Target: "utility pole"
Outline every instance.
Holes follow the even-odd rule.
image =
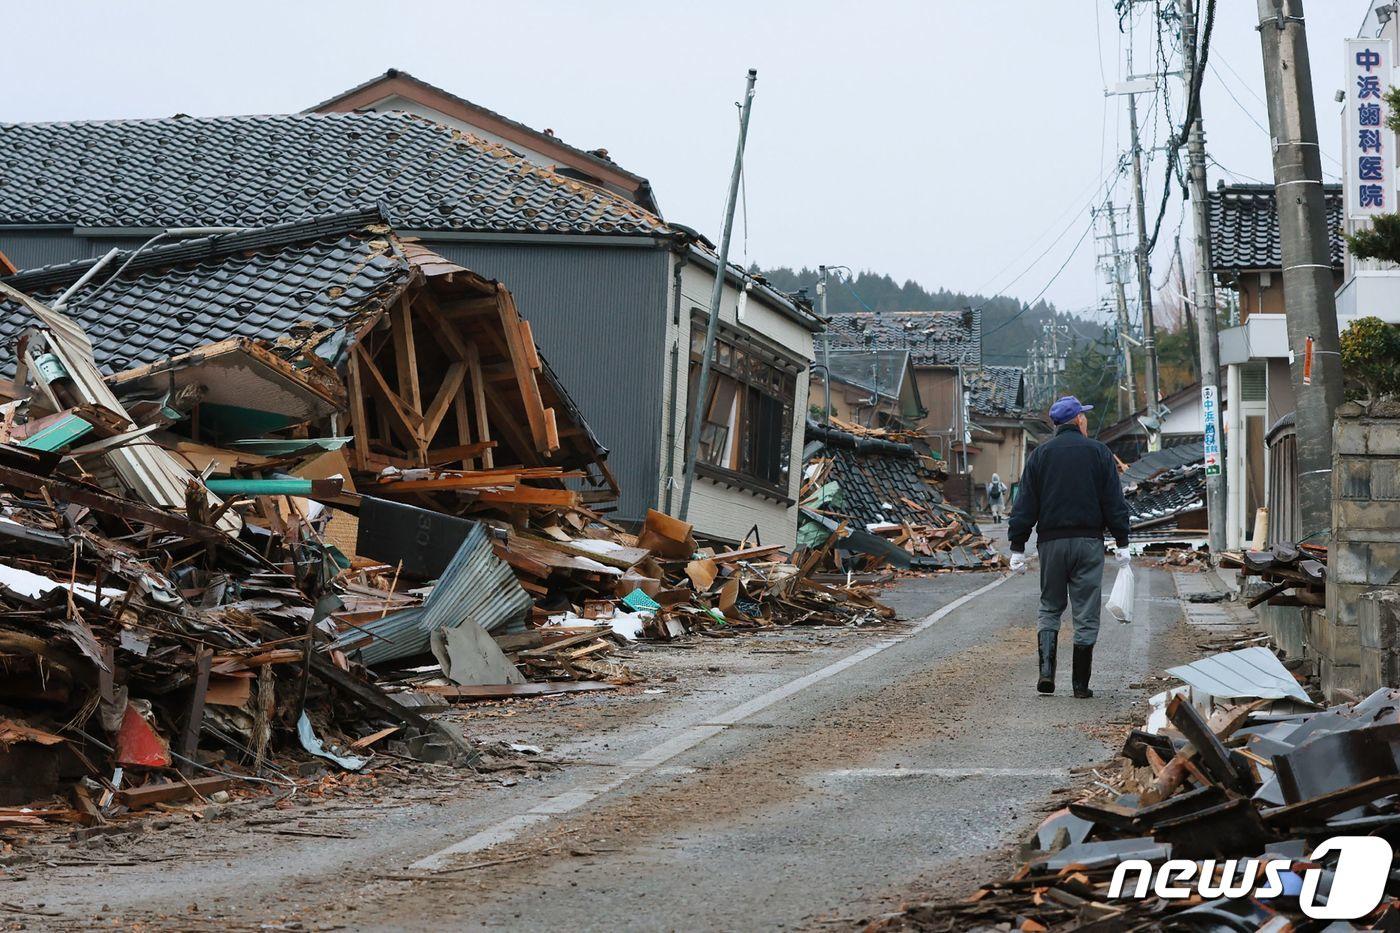
[[[821,317],[826,324],[823,330],[824,409],[824,424],[829,425],[831,417],[831,408],[830,339],[830,330],[827,299],[827,268],[824,264],[818,267],[820,276],[818,287]]]
[[[1336,410],[1343,400],[1341,361],[1317,127],[1302,0],[1258,0],[1259,24],[1273,154],[1277,206],[1281,238],[1285,305],[1296,405],[1297,452],[1301,526],[1299,538],[1329,532],[1331,520],[1332,427]]]
[[[1190,124],[1188,138],[1189,193],[1191,202],[1196,264],[1195,302],[1201,387],[1214,389],[1214,410],[1218,412],[1221,397],[1217,307],[1212,267],[1213,257],[1209,226],[1205,142],[1201,104],[1198,98],[1194,119]],[[1227,511],[1226,485],[1222,459],[1222,471],[1206,476],[1208,543],[1212,554],[1220,554],[1226,546]],[[1198,53],[1196,45],[1196,25],[1195,0],[1182,0],[1185,70],[1188,93],[1203,79],[1197,75]]]
[[[1108,209],[1113,266],[1113,280],[1117,310],[1118,330],[1118,340],[1120,348],[1120,365],[1123,378],[1122,387],[1127,397],[1127,409],[1120,412],[1120,419],[1131,415],[1136,409],[1136,395],[1129,333],[1131,329],[1125,288],[1119,256],[1119,248],[1115,210],[1110,201]]]
[[[691,407],[692,415],[689,423],[682,495],[678,515],[681,520],[686,520],[694,481],[700,437],[709,389],[710,373],[720,314],[720,308],[726,278],[733,222],[756,79],[756,69],[749,69],[741,108],[739,134],[727,197],[714,286],[711,297],[706,336],[701,357],[701,367],[697,384],[697,394]]]
[[[1159,391],[1158,368],[1151,292],[1149,247],[1146,227],[1142,163],[1136,103],[1136,93],[1130,92],[1128,98],[1136,224],[1138,240],[1136,254],[1139,285],[1139,298],[1143,319],[1143,348],[1146,358],[1146,419],[1148,426],[1148,451],[1160,450],[1161,437],[1158,416]]]

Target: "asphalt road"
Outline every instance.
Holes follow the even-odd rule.
[[[1039,819],[1048,796],[1076,781],[1070,770],[1104,759],[1139,712],[1145,691],[1129,686],[1188,656],[1171,577],[1139,568],[1138,621],[1128,627],[1106,622],[1096,657],[1093,701],[1070,698],[1066,646],[1058,693],[1045,698],[1034,692],[1034,571],[985,590],[914,634],[884,632],[789,654],[779,641],[749,652],[741,669],[716,671],[687,697],[645,697],[655,704],[610,721],[577,713],[577,729],[557,717],[543,730],[525,714],[496,728],[547,743],[550,753],[576,762],[544,780],[485,794],[474,788],[452,800],[416,804],[339,825],[351,840],[259,837],[253,845],[225,846],[210,832],[205,859],[30,878],[25,890],[57,915],[53,927],[138,921],[155,928],[255,928],[265,923],[369,929],[749,930],[850,922],[891,910],[908,896],[970,887]],[[885,595],[906,617],[917,620],[998,579],[986,574],[902,580]]]

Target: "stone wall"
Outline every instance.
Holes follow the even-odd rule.
[[[1329,550],[1326,614],[1315,613],[1309,640],[1319,659],[1323,690],[1331,699],[1339,688],[1361,694],[1382,685],[1400,686],[1395,665],[1386,653],[1395,650],[1394,640],[1384,630],[1382,604],[1362,596],[1377,589],[1400,589],[1400,473],[1400,419],[1369,416],[1362,407],[1350,402],[1339,410],[1333,433],[1332,512],[1332,539]],[[1363,645],[1362,621],[1363,609],[1367,612],[1367,629]]]

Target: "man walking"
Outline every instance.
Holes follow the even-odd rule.
[[[1072,687],[1075,698],[1093,697],[1089,686],[1093,648],[1098,636],[1104,562],[1103,541],[1105,529],[1115,538],[1117,563],[1124,568],[1130,563],[1128,513],[1113,455],[1105,445],[1089,438],[1086,412],[1094,407],[1082,405],[1076,397],[1066,396],[1055,402],[1048,413],[1056,430],[1053,438],[1035,449],[1027,461],[1008,527],[1013,572],[1026,570],[1025,546],[1033,527],[1036,531],[1040,568],[1040,601],[1037,630],[1039,657],[1038,691],[1046,695],[1054,690],[1057,635],[1067,602],[1072,605],[1073,631]]]

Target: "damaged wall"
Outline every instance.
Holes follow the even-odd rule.
[[[1332,541],[1329,550],[1326,613],[1312,613],[1313,648],[1321,660],[1322,687],[1330,699],[1338,689],[1369,690],[1383,685],[1382,658],[1394,637],[1382,638],[1374,630],[1363,645],[1361,621],[1365,592],[1382,589],[1400,590],[1400,419],[1363,417],[1360,406],[1351,403],[1340,408],[1333,432],[1332,511]]]

